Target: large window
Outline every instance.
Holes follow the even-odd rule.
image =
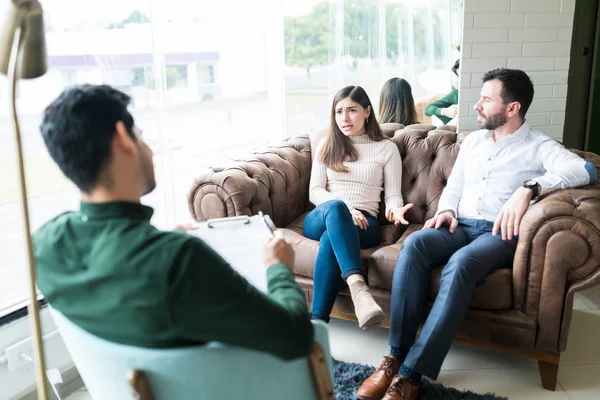
[[[131,112],[155,153],[158,187],[144,202],[155,207],[154,223],[163,229],[189,219],[185,195],[194,177],[205,168],[268,142],[303,133],[327,125],[331,97],[342,86],[352,84],[363,85],[376,105],[382,82],[394,76],[404,77],[411,83],[416,98],[448,91],[450,87],[450,68],[455,58],[451,45],[460,35],[462,13],[459,0],[356,0],[306,1],[278,0],[236,1],[189,0],[93,0],[44,0],[50,71],[42,78],[20,83],[18,106],[24,139],[30,208],[34,230],[58,213],[78,208],[79,192],[62,175],[47,154],[38,128],[44,107],[67,86],[82,83],[108,83],[132,96]],[[18,186],[6,78],[0,79],[0,228],[0,315],[21,306],[26,297],[25,253],[20,210],[17,202]]]
[[[451,66],[460,54],[452,47],[460,41],[462,32],[462,0],[359,0],[305,1],[283,0],[285,44],[287,133],[291,135],[304,133],[308,130],[326,126],[328,122],[330,103],[336,91],[347,85],[361,85],[366,91],[377,110],[381,84],[393,77],[402,77],[411,84],[416,101],[449,91],[451,87]]]
[[[24,140],[32,229],[36,229],[52,217],[64,211],[78,209],[79,193],[61,173],[47,154],[38,128],[43,110],[66,86],[83,83],[108,83],[132,96],[131,112],[154,152],[158,184],[157,189],[142,200],[156,209],[153,224],[166,229],[177,221],[189,221],[185,195],[194,176],[203,168],[268,141],[283,138],[282,129],[274,130],[270,122],[273,110],[272,91],[267,76],[271,31],[277,24],[256,5],[236,1],[234,7],[228,2],[170,0],[96,1],[64,0],[44,0],[44,6],[50,69],[46,75],[37,80],[20,82],[18,107]],[[0,254],[4,255],[0,268],[0,315],[20,307],[26,298],[25,252],[19,204],[14,142],[9,111],[7,79],[0,80],[0,218]]]

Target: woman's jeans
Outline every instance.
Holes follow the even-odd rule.
[[[346,204],[340,200],[331,200],[318,206],[305,217],[303,229],[304,236],[310,239],[319,240],[320,244],[313,276],[313,300],[311,312],[311,319],[318,319],[328,322],[331,311],[338,293],[350,275],[357,274],[365,276],[360,257],[360,249],[375,247],[380,242],[381,230],[376,218],[364,211],[359,210],[368,220],[368,228],[363,230],[355,226],[350,212]]]

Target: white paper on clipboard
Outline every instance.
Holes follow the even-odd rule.
[[[199,237],[226,260],[234,269],[250,283],[263,292],[267,292],[267,269],[262,262],[262,247],[272,234],[268,224],[272,224],[268,216],[257,215],[249,217],[245,216],[215,219],[200,223],[197,229],[187,232]]]

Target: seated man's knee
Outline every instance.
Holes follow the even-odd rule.
[[[401,251],[407,251],[417,250],[421,251],[425,249],[427,245],[427,239],[429,235],[428,230],[421,230],[414,232],[407,237],[403,242],[401,247]]]
[[[462,251],[458,251],[451,256],[448,262],[442,271],[442,276],[458,275],[462,279],[471,280],[477,276],[478,266],[478,261],[469,253]]]

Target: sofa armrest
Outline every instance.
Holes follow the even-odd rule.
[[[305,211],[308,200],[308,193],[311,165],[310,146],[308,136],[299,136],[255,150],[247,156],[233,160],[222,166],[212,167],[198,175],[194,180],[187,194],[188,207],[192,218],[197,221],[204,221],[208,219],[245,215],[253,215],[261,211],[269,215],[277,226],[284,227],[288,225]]]
[[[520,228],[518,244],[513,267],[514,304],[517,310],[536,318],[538,326],[537,348],[555,352],[565,348],[572,310],[572,297],[574,292],[600,283],[600,184],[581,188],[561,190],[550,194],[531,206],[523,218]]]

